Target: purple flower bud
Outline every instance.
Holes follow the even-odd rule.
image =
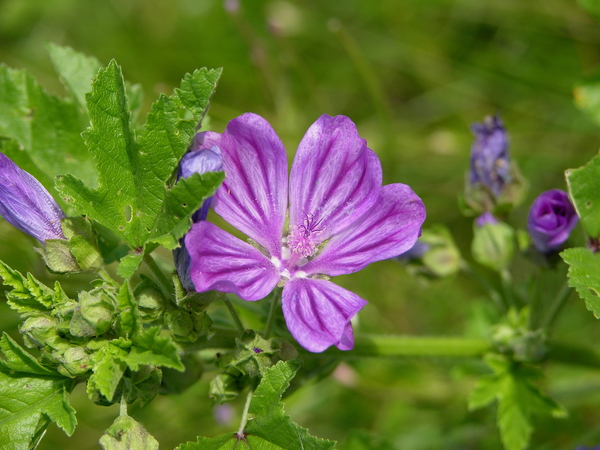
[[[475,222],[477,227],[480,228],[487,224],[492,225],[493,225],[499,222],[498,221],[491,212],[487,211],[476,218]]]
[[[485,117],[484,123],[476,123],[471,126],[471,130],[475,136],[475,140],[472,146],[471,153],[471,167],[470,178],[471,184],[475,184],[479,183],[491,191],[494,196],[499,197],[505,185],[511,181],[507,134],[499,117],[497,116]]]
[[[10,224],[34,237],[43,243],[49,239],[65,239],[61,225],[61,219],[66,216],[48,191],[33,176],[21,169],[5,155],[0,152],[0,215]]]
[[[529,212],[528,225],[528,229],[535,247],[542,253],[550,253],[558,250],[561,246],[568,238],[578,219],[574,206],[571,203],[566,192],[557,189],[553,189],[540,194],[534,201]]]
[[[193,146],[191,151],[184,156],[180,162],[179,171],[179,177],[183,178],[187,178],[196,173],[202,174],[208,172],[215,172],[223,170],[223,164],[220,150],[215,144],[210,148],[204,148],[202,144],[205,133],[198,133],[195,138]],[[183,240],[180,241],[181,247],[174,250],[174,262],[179,276],[183,286],[187,291],[194,291],[194,285],[190,277],[190,257]],[[204,220],[206,220],[212,199],[212,197],[208,197],[203,203],[200,209],[193,214],[192,219],[194,223]]]

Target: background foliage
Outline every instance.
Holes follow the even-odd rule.
[[[564,169],[582,166],[598,151],[600,128],[574,105],[573,88],[588,77],[594,77],[600,62],[600,28],[596,19],[569,0],[519,2],[513,0],[474,2],[467,0],[396,1],[242,1],[238,12],[227,12],[236,2],[215,0],[111,0],[96,2],[89,0],[1,0],[0,5],[0,61],[14,68],[27,68],[49,91],[64,95],[43,45],[49,40],[97,57],[104,66],[115,57],[129,82],[141,84],[146,92],[141,115],[145,115],[157,93],[170,93],[185,73],[200,67],[223,67],[224,71],[209,113],[212,130],[221,131],[229,120],[246,111],[258,112],[269,120],[285,142],[290,159],[306,128],[322,113],[349,115],[383,162],[385,183],[409,183],[428,207],[427,225],[442,222],[450,228],[465,258],[469,258],[472,221],[460,215],[455,197],[462,191],[472,137],[467,126],[499,110],[511,135],[511,151],[531,185],[525,205],[542,191],[555,187],[565,189]],[[349,361],[336,370],[334,377],[302,388],[286,400],[286,412],[317,437],[346,441],[348,448],[395,448],[404,450],[439,449],[494,449],[500,446],[492,407],[469,413],[466,399],[477,375],[486,372],[483,364],[470,361],[361,359]],[[361,332],[480,336],[486,329],[490,306],[482,291],[464,276],[426,283],[413,279],[394,261],[384,261],[336,281],[371,302],[360,315]],[[547,392],[570,411],[568,419],[538,419],[531,449],[568,449],[600,441],[600,373],[553,364],[547,372]],[[213,411],[207,396],[208,382],[201,381],[183,395],[159,397],[146,408],[129,411],[167,448],[200,435],[217,437],[236,427],[241,404]],[[39,449],[96,449],[98,438],[119,413],[115,406],[104,409],[92,406],[79,385],[72,399],[80,423],[71,439],[53,425]],[[32,248],[32,239],[2,222],[0,226],[0,254],[6,263],[47,283],[50,276]],[[566,340],[598,343],[600,328],[581,300],[573,294],[560,319],[554,335]],[[17,315],[0,303],[0,328],[16,338]],[[508,221],[517,228],[526,226],[527,205],[514,211]],[[87,283],[86,275],[75,275],[62,285],[72,294]],[[534,266],[519,258],[514,273],[524,280]],[[561,280],[549,277],[548,289]]]

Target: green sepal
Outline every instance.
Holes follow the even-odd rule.
[[[278,347],[274,344],[273,339],[267,340],[252,330],[247,330],[240,338],[236,339],[236,353],[229,365],[238,369],[244,374],[254,378],[258,377],[262,377],[266,370],[274,365],[276,355],[277,357],[280,351]]]
[[[420,240],[429,246],[429,248],[421,259],[426,271],[425,275],[431,274],[436,277],[443,277],[452,275],[458,272],[462,264],[462,259],[459,251],[449,230],[444,225],[436,224],[423,230]]]
[[[249,379],[238,374],[237,376],[226,372],[222,372],[212,379],[210,383],[209,393],[209,397],[215,400],[220,404],[222,404],[233,400],[238,397],[241,392],[249,383]]]
[[[128,415],[120,415],[106,431],[99,442],[103,450],[158,450],[159,444],[154,437],[150,435],[140,423],[136,421]]]
[[[493,270],[500,271],[507,267],[511,260],[515,249],[515,234],[513,228],[503,222],[499,222],[494,224],[485,224],[480,227],[475,226],[472,244],[472,253],[475,260],[479,263]]]
[[[71,335],[81,337],[89,337],[101,335],[111,328],[116,310],[113,298],[103,289],[98,288],[88,292],[84,291],[80,292],[79,297],[78,306],[71,319],[69,328]]]
[[[60,239],[50,239],[45,241],[44,247],[35,249],[42,257],[46,265],[50,272],[59,274],[74,273],[82,272],[82,269],[77,262],[77,260],[71,252],[69,241]]]

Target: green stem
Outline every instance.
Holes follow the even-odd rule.
[[[110,275],[106,270],[104,267],[100,267],[97,272],[100,277],[105,281],[113,285],[114,286],[118,286],[118,284]]]
[[[225,296],[222,299],[228,310],[240,334],[244,333],[246,330],[235,308],[230,299]]]
[[[173,298],[173,287],[170,281],[164,274],[150,254],[146,254],[143,258],[144,263],[150,271],[155,281],[165,297],[168,298]]]
[[[248,417],[248,412],[252,397],[254,391],[250,390],[249,391],[247,395],[246,400],[242,414],[240,425],[237,435],[241,437],[245,436],[244,435],[244,430],[247,423]]]
[[[423,337],[401,336],[357,335],[355,339],[355,348],[348,354],[354,356],[399,357],[412,356],[435,357],[479,357],[492,349],[491,343],[487,340],[483,339],[444,337]]]
[[[270,308],[269,313],[265,327],[264,334],[264,339],[269,339],[271,336],[273,328],[275,316],[276,316],[277,308],[280,299],[282,290],[279,288],[275,288],[272,295]]]
[[[567,300],[572,292],[572,288],[565,283],[562,288],[550,304],[547,310],[548,311],[541,321],[540,326],[541,328],[550,327],[556,318],[560,310]]]
[[[532,288],[530,289],[529,296],[530,300],[529,304],[529,308],[528,329],[533,331],[540,328],[540,324],[542,320],[544,315],[545,309],[542,302],[539,288],[541,283],[541,273],[537,272],[534,279]]]
[[[488,292],[489,297],[497,304],[502,313],[508,312],[509,308],[505,300],[501,294],[496,290],[486,278],[481,275],[469,265],[465,263],[466,264],[461,265],[461,269],[471,277],[476,282],[484,289]]]
[[[520,303],[514,294],[512,288],[512,277],[510,273],[507,269],[501,269],[500,274],[501,282],[504,294],[506,298],[508,304],[511,307],[519,309],[521,305]]]
[[[124,395],[121,396],[120,407],[120,411],[119,415],[122,416],[127,416],[127,403]]]

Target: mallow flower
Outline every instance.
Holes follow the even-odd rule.
[[[574,207],[570,201],[567,193],[558,189],[552,189],[541,194],[535,199],[529,211],[528,224],[528,229],[534,245],[541,253],[547,254],[559,250],[568,237],[578,221],[578,217]]]
[[[223,170],[223,166],[220,149],[215,145],[210,148],[203,147],[202,140],[202,133],[195,137],[191,150],[184,156],[180,162],[178,176],[180,178],[187,178],[196,173],[202,174],[208,172],[217,172]],[[181,246],[173,251],[174,263],[181,282],[184,288],[189,292],[195,289],[190,277],[190,256],[182,239]],[[206,220],[211,203],[213,197],[209,197],[203,203],[200,209],[193,214],[192,219],[194,223],[202,220]]]
[[[277,286],[282,286],[282,309],[288,328],[295,339],[309,351],[320,352],[333,345],[345,351],[354,347],[351,319],[366,303],[361,297],[329,281],[330,277],[359,271],[372,262],[393,257],[411,248],[419,235],[426,211],[421,200],[408,186],[401,184],[382,185],[382,172],[380,160],[359,135],[353,122],[348,117],[323,115],[309,128],[299,145],[288,180],[287,156],[282,142],[267,121],[257,115],[249,113],[230,121],[223,134],[205,132],[198,137],[204,148],[218,147],[221,151],[226,179],[216,193],[212,204],[215,212],[249,238],[249,244],[207,221],[194,224],[184,240],[191,257],[190,275],[197,291],[217,290],[235,294],[248,301],[263,299]]]
[[[490,116],[485,119],[483,123],[475,123],[470,127],[475,137],[471,150],[470,171],[470,181],[473,185],[480,184],[490,190],[495,197],[499,197],[505,185],[511,181],[511,174],[507,134],[501,121],[498,116]]]
[[[20,168],[9,158],[0,152],[0,215],[12,225],[37,239],[42,243],[49,239],[65,239],[61,225],[61,219],[65,217],[65,214],[50,194],[35,177]]]

